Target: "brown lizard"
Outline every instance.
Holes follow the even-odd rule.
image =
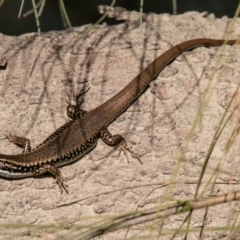
[[[149,65],[124,88],[113,97],[91,111],[85,111],[80,108],[80,104],[75,97],[69,97],[67,109],[67,113],[71,120],[59,128],[40,144],[31,151],[30,140],[16,136],[8,135],[9,141],[23,148],[23,154],[12,155],[0,154],[0,176],[8,178],[21,178],[40,175],[48,171],[55,176],[57,183],[62,191],[63,189],[68,192],[58,167],[68,164],[79,159],[95,147],[99,138],[100,138],[107,144],[111,146],[120,146],[129,151],[126,147],[124,138],[120,135],[113,135],[108,131],[107,126],[118,117],[145,91],[149,84],[162,70],[165,66],[169,64],[172,60],[185,51],[202,46],[208,47],[213,46],[219,46],[225,44],[229,45],[238,44],[238,40],[233,40],[195,39],[178,44],[162,54]]]

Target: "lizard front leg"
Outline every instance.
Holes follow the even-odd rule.
[[[29,139],[22,137],[21,137],[14,135],[9,134],[7,135],[6,136],[6,137],[9,141],[10,142],[23,149],[22,151],[22,155],[23,154],[30,152],[31,152],[31,144]]]
[[[56,180],[56,182],[58,185],[60,189],[60,190],[62,194],[64,190],[68,195],[68,192],[67,187],[68,187],[64,182],[62,175],[59,169],[56,167],[52,165],[48,164],[45,164],[40,167],[40,169],[36,172],[35,173],[36,175],[40,175],[46,172],[48,172],[55,176]]]

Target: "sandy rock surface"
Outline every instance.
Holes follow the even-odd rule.
[[[61,194],[53,178],[47,174],[37,178],[30,178],[11,181],[0,178],[0,223],[15,223],[46,224],[63,222],[71,225],[81,223],[89,217],[95,221],[99,217],[133,211],[138,207],[146,209],[166,202],[166,197],[176,200],[193,199],[197,184],[183,184],[184,180],[195,183],[199,178],[202,166],[215,132],[231,98],[239,83],[240,71],[240,47],[232,46],[207,48],[201,47],[181,55],[170,65],[164,69],[146,92],[123,114],[108,127],[113,134],[121,134],[126,140],[129,147],[141,157],[142,165],[130,153],[127,160],[123,153],[118,158],[118,152],[107,146],[100,140],[94,150],[75,163],[61,168],[62,174],[68,186],[69,194]],[[225,18],[216,19],[214,15],[194,12],[173,16],[166,14],[158,15],[154,14],[144,15],[142,25],[139,27],[139,14],[135,12],[126,12],[121,10],[117,18],[126,22],[114,26],[100,25],[94,28],[82,39],[75,43],[76,39],[88,29],[90,25],[77,28],[71,33],[65,31],[44,33],[41,38],[32,33],[16,37],[0,35],[0,110],[1,114],[0,129],[0,136],[10,133],[29,138],[33,148],[42,142],[45,138],[68,120],[66,113],[66,93],[73,90],[79,92],[89,87],[91,88],[84,96],[83,110],[91,110],[113,96],[159,55],[174,45],[193,38],[236,38],[240,32],[240,19],[232,23],[232,19]],[[210,158],[201,189],[203,190],[219,164],[219,170],[213,194],[221,194],[235,189],[239,189],[239,185],[228,185],[219,183],[239,180],[240,165],[239,148],[239,136],[237,135],[229,151],[225,150],[234,128],[238,125],[239,114],[236,110],[225,128]],[[231,203],[210,208],[207,220],[207,227],[225,226],[234,219],[233,211],[238,211],[238,203]],[[0,153],[11,154],[20,153],[21,149],[2,139],[0,146]],[[185,216],[177,216],[166,220],[163,225],[168,229],[179,227],[179,221]],[[199,211],[193,214],[192,227],[201,226],[204,211]],[[107,235],[102,239],[123,239],[126,230]],[[223,232],[211,231],[206,233],[206,239],[221,239]],[[165,183],[171,180],[177,181],[174,185],[160,187],[160,183]],[[228,112],[232,113],[238,102],[237,96]],[[207,105],[202,103],[206,89],[210,90],[207,96]],[[129,232],[129,235],[144,233],[137,228]],[[202,195],[209,196],[212,185],[210,184]],[[202,116],[196,117],[200,106],[204,106]],[[193,239],[198,239],[199,234],[194,232],[188,235]],[[43,231],[41,236],[56,236],[55,233],[47,233]],[[185,161],[179,162],[180,153],[184,153]],[[147,223],[143,225],[146,233],[151,229]],[[67,230],[58,231],[57,235],[67,234]],[[37,229],[32,230],[31,240],[35,236]],[[165,235],[162,239],[169,239],[169,235]]]

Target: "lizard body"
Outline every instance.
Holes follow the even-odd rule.
[[[171,48],[162,54],[149,65],[124,88],[114,96],[96,108],[88,112],[80,109],[80,105],[73,101],[68,101],[67,113],[71,120],[59,128],[44,141],[31,151],[30,143],[28,139],[21,138],[16,136],[6,136],[10,141],[23,148],[23,154],[10,155],[0,154],[0,176],[8,178],[20,178],[40,175],[46,172],[50,172],[54,175],[61,190],[67,190],[58,167],[68,164],[80,158],[93,149],[96,145],[99,137],[107,144],[111,146],[116,146],[124,143],[124,139],[119,135],[111,135],[107,128],[108,125],[118,117],[145,91],[149,84],[162,70],[168,64],[179,55],[185,51],[202,46],[210,47],[211,46],[220,46],[224,44],[231,45],[239,42],[236,40],[232,40],[198,39],[194,39],[179,44]]]

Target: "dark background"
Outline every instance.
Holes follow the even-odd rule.
[[[19,11],[22,0],[5,0],[0,9],[0,33],[8,35],[18,35],[29,32],[37,32],[36,22],[33,14],[25,18],[24,17],[18,18]],[[196,11],[201,12],[206,11],[210,13],[214,13],[216,17],[228,16],[229,18],[233,17],[239,3],[239,0],[177,0],[177,15],[189,11]],[[97,6],[100,5],[110,5],[112,1],[110,0],[91,0],[87,1],[81,0],[65,0],[64,3],[72,26],[78,26],[90,23],[94,23],[102,16],[98,13]],[[52,30],[60,30],[64,29],[60,13],[58,0],[46,0],[46,4],[41,17],[40,18],[41,31],[46,32]],[[143,12],[147,13],[151,12],[158,13],[173,13],[172,0],[144,0]],[[140,11],[140,0],[116,0],[115,6],[120,6],[130,10]],[[32,8],[32,0],[25,0],[22,13],[24,14]],[[116,24],[116,22],[110,21],[107,20],[109,24]]]

